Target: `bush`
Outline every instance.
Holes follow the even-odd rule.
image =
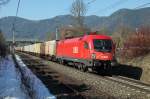
[[[130,35],[128,37],[125,42],[123,47],[122,56],[124,56],[126,58],[133,58],[145,55],[149,53],[150,53],[150,27],[141,27],[139,30],[134,33],[133,33]]]
[[[7,53],[7,50],[5,40],[3,36],[2,32],[0,32],[0,57],[5,57]]]

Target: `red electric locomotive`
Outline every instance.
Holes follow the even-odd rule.
[[[110,70],[111,68],[115,63],[115,45],[113,42],[111,37],[104,35],[92,34],[92,33],[88,35],[84,35],[83,37],[72,38],[58,41],[57,43],[56,54],[56,58],[57,58],[59,62],[64,63],[72,62],[76,67],[84,71],[88,70],[88,68],[92,68],[90,69],[98,71],[103,70]]]

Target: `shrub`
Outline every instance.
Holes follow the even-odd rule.
[[[7,50],[5,40],[1,31],[0,32],[0,57],[5,57],[7,53]]]
[[[133,58],[145,55],[149,53],[150,51],[150,27],[146,26],[148,27],[142,27],[137,31],[134,33],[133,33],[130,35],[128,37],[124,43],[122,54],[125,58]]]

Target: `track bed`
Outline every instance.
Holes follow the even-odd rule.
[[[19,54],[23,60],[28,66],[44,83],[50,90],[53,93],[57,96],[60,97],[66,97],[78,99],[85,99],[83,98],[89,99],[94,98],[99,99],[148,99],[150,98],[150,94],[149,91],[145,90],[147,86],[146,85],[142,85],[145,89],[141,89],[139,86],[141,86],[139,82],[139,81],[125,79],[118,76],[101,76],[101,75],[89,72],[85,73],[71,67],[66,66],[43,59],[33,56],[23,53],[19,53]],[[138,86],[134,86],[137,85],[139,85]]]
[[[52,64],[48,65],[43,62],[44,61],[36,57],[26,54],[18,53],[22,60],[40,80],[44,83],[51,93],[53,93],[57,98],[70,99],[83,99],[100,98],[107,99],[109,97],[111,99],[111,98],[112,97],[107,94],[102,92],[98,92],[97,94],[96,90],[87,85],[82,82],[72,78],[65,74],[64,74],[58,70],[58,71],[50,67],[53,66],[53,67],[56,65]],[[112,98],[114,99],[113,96]],[[64,68],[66,68],[65,66]]]

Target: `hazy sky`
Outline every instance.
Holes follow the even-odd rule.
[[[58,15],[62,15],[69,14],[70,9],[71,5],[74,0],[21,0],[20,5],[18,16],[21,17],[29,19],[36,20],[50,18],[54,17]],[[123,8],[128,8],[132,9],[136,7],[146,3],[150,3],[150,0],[84,0],[84,1],[87,5],[88,8],[87,16],[88,15],[94,15],[103,16],[107,16],[111,14],[117,10]],[[10,16],[14,16],[16,12],[17,4],[18,0],[10,0],[10,2],[6,5],[1,7],[0,12],[0,17]],[[86,3],[93,1],[95,1],[89,4]]]

